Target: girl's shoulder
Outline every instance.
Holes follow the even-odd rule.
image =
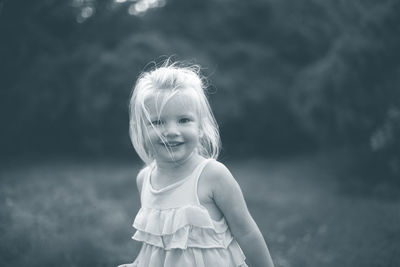
[[[217,160],[213,159],[209,160],[208,161],[203,170],[203,174],[207,174],[207,176],[212,176],[225,173],[225,172],[229,172],[228,168],[221,162]]]
[[[199,178],[202,182],[204,184],[208,184],[211,188],[215,190],[222,189],[227,186],[231,186],[233,184],[237,184],[236,180],[235,179],[227,167],[222,163],[216,160],[210,160],[206,165],[203,170]]]
[[[143,182],[147,173],[150,168],[150,165],[145,165],[139,172],[136,178],[136,182],[139,193],[141,193],[142,185],[143,187]]]

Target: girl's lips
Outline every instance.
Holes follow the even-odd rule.
[[[182,142],[166,142],[165,144],[163,143],[160,144],[166,146],[171,147],[176,147],[184,143]]]

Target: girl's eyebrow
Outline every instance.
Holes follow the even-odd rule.
[[[194,113],[190,111],[185,111],[181,113],[180,112],[179,116],[195,116],[195,113]]]
[[[192,118],[196,117],[195,113],[191,112],[186,112],[184,113],[180,113],[176,115],[176,116],[180,118],[184,117],[188,117]],[[162,120],[164,118],[162,114],[161,116],[154,115],[149,117],[151,118],[149,119],[154,120]]]
[[[188,112],[189,113],[183,113],[178,116],[195,116],[193,114]]]
[[[192,119],[193,118],[195,118],[195,115],[192,113],[185,113],[181,114],[177,117],[182,118],[188,117]]]

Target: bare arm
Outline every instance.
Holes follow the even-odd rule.
[[[143,184],[144,176],[144,172],[143,170],[145,169],[142,169],[138,174],[136,180],[138,191],[140,196],[141,193],[141,191]]]
[[[247,261],[251,267],[272,267],[274,266],[266,243],[258,227],[249,212],[247,207],[240,187],[227,168],[222,163],[214,162],[208,169],[213,181],[212,192],[214,201],[224,215],[231,231],[241,247],[246,257]]]

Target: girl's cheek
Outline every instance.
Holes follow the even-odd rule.
[[[152,127],[150,127],[147,129],[149,136],[156,136],[158,135],[160,131],[159,130]]]
[[[162,136],[160,131],[156,130],[152,129],[154,130],[148,132],[148,139],[151,139],[152,142],[157,141],[163,138],[160,136]]]

